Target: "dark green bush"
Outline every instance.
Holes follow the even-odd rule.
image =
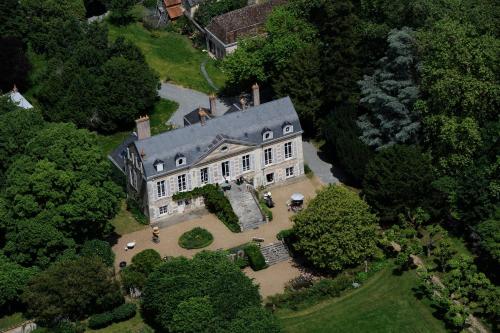
[[[270,221],[274,220],[273,219],[273,214],[269,207],[266,205],[265,201],[261,198],[259,198],[259,205],[262,211],[268,219]]]
[[[286,239],[291,237],[294,236],[294,232],[293,229],[285,229],[278,232],[278,234],[276,236],[278,240],[286,240]]]
[[[197,249],[205,247],[209,245],[213,242],[213,237],[211,233],[205,229],[197,227],[191,230],[186,232],[182,234],[178,241],[179,245],[183,248],[190,249]]]
[[[92,329],[97,329],[105,327],[111,324],[127,320],[135,316],[137,308],[135,304],[130,303],[126,303],[121,305],[110,311],[94,315],[89,318],[88,326]]]
[[[253,270],[256,271],[266,268],[267,266],[265,259],[262,254],[259,247],[258,246],[254,244],[249,244],[251,245],[246,246],[244,250],[246,255],[247,255],[249,263]]]
[[[97,314],[90,316],[88,324],[89,328],[93,329],[97,329],[105,327],[109,325],[113,322],[113,316],[111,312],[104,312],[106,313]]]
[[[95,256],[101,258],[104,263],[108,266],[112,267],[115,259],[115,255],[111,248],[110,244],[108,242],[96,239],[90,240],[84,243],[80,252],[80,256],[90,257]]]
[[[220,188],[216,185],[209,184],[202,187],[195,188],[191,191],[177,193],[173,196],[173,200],[181,200],[197,198],[203,196],[206,208],[212,213],[216,215],[232,232],[239,232],[241,231],[238,218],[234,212],[232,207],[228,199],[224,195]]]
[[[139,223],[145,225],[149,225],[149,223],[148,218],[144,215],[139,206],[135,200],[131,198],[128,198],[126,202],[127,204],[127,209]]]
[[[113,321],[115,322],[119,322],[127,320],[135,316],[137,308],[135,304],[131,303],[126,303],[114,309],[111,313],[112,313]]]

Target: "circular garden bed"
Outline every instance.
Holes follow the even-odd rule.
[[[209,245],[213,242],[213,237],[211,233],[205,229],[198,227],[193,229],[182,234],[180,238],[178,243],[182,248],[189,249],[197,249],[205,247]]]

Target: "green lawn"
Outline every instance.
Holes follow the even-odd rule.
[[[208,59],[207,70],[215,84],[220,88],[224,85],[224,74],[215,67],[215,61],[206,54],[194,48],[190,40],[185,36],[176,33],[164,31],[157,31],[151,32],[145,29],[141,23],[134,23],[129,25],[120,27],[109,24],[109,35],[111,39],[115,39],[119,36],[122,36],[139,47],[145,55],[147,63],[159,74],[161,80],[170,80],[180,85],[207,93],[211,93],[213,89],[208,84],[202,74],[200,68],[201,63]]]
[[[322,333],[341,332],[345,333],[380,332],[386,333],[393,332],[413,332],[417,333],[426,332],[446,332],[444,324],[432,315],[432,309],[422,301],[416,299],[411,289],[418,283],[415,271],[405,272],[402,276],[392,275],[392,268],[388,267],[369,279],[364,286],[338,298],[332,299],[301,311],[281,310],[277,312],[285,332],[294,333]]]
[[[126,208],[126,203],[124,199],[121,203],[120,209],[118,213],[110,222],[115,228],[115,232],[120,235],[122,235],[143,229],[147,227],[146,225],[140,224]]]
[[[138,311],[135,317],[129,320],[122,322],[113,324],[105,328],[94,330],[89,329],[85,332],[113,333],[154,333],[153,329],[143,322],[143,321]]]
[[[23,315],[23,314],[18,312],[13,314],[2,317],[0,317],[0,331],[22,323],[26,320]]]

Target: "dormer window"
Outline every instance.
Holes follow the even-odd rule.
[[[153,164],[155,168],[156,172],[160,172],[164,170],[164,162],[160,160],[155,160],[154,164]]]
[[[186,160],[185,156],[181,154],[177,154],[175,157],[176,164],[177,168],[179,166],[185,165],[186,164]]]
[[[293,125],[291,123],[287,122],[285,122],[282,127],[283,129],[283,134],[285,135],[293,132]]]
[[[268,128],[264,128],[262,132],[263,141],[269,140],[273,138],[273,132]]]
[[[221,147],[220,151],[224,153],[228,151],[229,147],[228,149],[228,146],[225,146]]]

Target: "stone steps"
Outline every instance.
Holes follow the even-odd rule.
[[[245,184],[241,185],[232,184],[231,189],[225,192],[228,199],[235,213],[238,217],[240,226],[242,231],[259,228],[257,227],[266,222],[252,193],[247,188]]]
[[[268,266],[290,259],[290,256],[287,248],[284,243],[280,241],[280,242],[273,243],[266,245],[261,246],[260,250],[264,257],[266,262]]]

